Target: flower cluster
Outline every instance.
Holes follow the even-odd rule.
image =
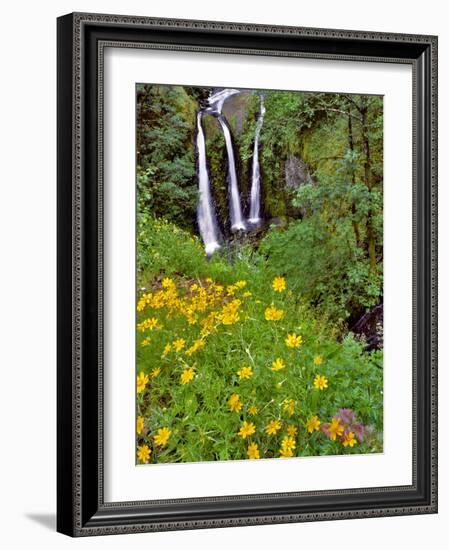
[[[139,367],[136,380],[137,405],[136,428],[137,463],[145,464],[168,460],[183,461],[204,451],[204,455],[216,459],[231,457],[254,459],[267,458],[285,458],[307,455],[324,443],[326,437],[339,443],[341,452],[350,452],[354,446],[368,440],[369,428],[357,422],[352,409],[342,409],[326,423],[322,415],[338,386],[338,378],[333,378],[335,359],[322,361],[332,355],[305,323],[300,326],[292,311],[293,300],[284,277],[276,276],[264,289],[265,295],[259,293],[244,280],[238,280],[232,284],[221,284],[211,279],[188,280],[168,277],[154,281],[150,292],[144,291],[137,304],[138,315],[137,336]],[[207,427],[199,420],[206,413],[212,421]],[[226,435],[224,447],[219,448],[221,433]],[[189,454],[189,445],[196,451]]]
[[[154,445],[161,447],[165,447],[168,443],[169,439],[171,435],[171,430],[167,427],[163,427],[158,429],[156,434],[153,438]],[[137,447],[137,458],[139,463],[143,464],[147,464],[150,460],[153,453],[152,449],[150,448],[148,444],[143,444]],[[142,434],[144,427],[145,423],[143,417],[138,416],[136,430],[138,435]]]
[[[296,448],[296,442],[294,437],[287,435],[282,439],[281,443],[281,447],[279,451],[281,459],[282,458],[286,458],[291,457],[293,456],[293,452]]]
[[[265,319],[268,321],[277,321],[281,320],[284,314],[284,311],[276,308],[273,303],[271,306],[270,306],[265,309]]]
[[[365,434],[370,431],[367,427],[356,421],[355,413],[350,408],[342,408],[331,420],[331,422],[323,423],[319,429],[331,440],[340,440],[344,447],[353,447],[358,443],[362,443],[365,438]]]

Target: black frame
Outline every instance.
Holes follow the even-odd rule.
[[[58,18],[58,170],[58,460],[57,531],[73,536],[81,536],[152,531],[398,515],[437,512],[437,107],[437,37],[430,36],[287,27],[75,13]],[[104,503],[102,471],[103,366],[102,349],[102,294],[103,276],[102,253],[103,180],[102,167],[102,132],[103,50],[107,45],[245,54],[403,63],[413,66],[413,242],[413,482],[411,486],[223,497],[211,497],[163,501]]]

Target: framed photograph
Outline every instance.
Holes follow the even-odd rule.
[[[79,536],[429,513],[437,512],[437,37],[78,13],[58,18],[58,532]]]

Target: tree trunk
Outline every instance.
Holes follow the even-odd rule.
[[[357,247],[359,247],[361,242],[360,236],[360,232],[358,224],[355,219],[356,211],[356,207],[354,202],[352,202],[352,207],[351,207],[353,219],[352,220],[352,224],[355,236],[356,242]],[[352,153],[354,153],[354,145],[352,123],[352,116],[349,111],[348,118],[348,136],[349,148]],[[355,173],[353,165],[351,169],[351,174],[352,184],[355,185]]]
[[[367,96],[362,96],[360,109],[362,134],[362,146],[365,159],[364,162],[364,182],[371,194],[373,184],[372,179],[371,164],[368,129],[368,109]],[[373,213],[370,207],[367,214],[366,229],[367,242],[368,250],[368,254],[370,262],[370,267],[372,271],[376,271],[377,267],[376,253],[373,223]]]

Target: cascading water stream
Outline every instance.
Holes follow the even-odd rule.
[[[231,230],[235,231],[244,230],[247,228],[243,217],[240,198],[234,154],[232,140],[230,130],[223,116],[219,114],[218,118],[223,130],[226,146],[228,158],[229,196],[230,215],[231,223]]]
[[[252,177],[250,197],[250,212],[248,221],[254,225],[258,225],[261,221],[260,215],[261,193],[261,183],[259,157],[259,139],[264,117],[265,111],[263,96],[260,96],[260,114],[256,125],[254,146],[252,168]]]
[[[217,117],[224,134],[228,159],[229,210],[232,231],[245,231],[247,228],[242,211],[234,152],[230,129],[222,113],[223,103],[231,96],[241,92],[236,89],[223,89],[209,96],[206,106],[197,113],[197,132],[196,143],[198,154],[199,199],[197,211],[197,217],[200,234],[204,244],[207,255],[211,255],[220,248],[220,236],[214,207],[212,199],[211,188],[206,160],[206,150],[204,133],[201,122],[203,114],[210,114]]]
[[[227,150],[228,162],[229,207],[231,223],[231,230],[237,231],[246,229],[246,225],[243,217],[240,199],[240,195],[237,177],[233,145],[230,130],[225,119],[222,114],[222,108],[225,101],[233,95],[240,93],[238,89],[224,89],[210,95],[208,99],[208,108],[205,110],[218,118],[223,131]]]
[[[209,95],[207,102],[210,111],[217,115],[221,114],[223,105],[226,100],[233,95],[239,94],[241,92],[237,89],[224,89]]]
[[[196,143],[198,155],[199,202],[197,212],[199,231],[205,247],[206,254],[211,255],[220,248],[219,239],[219,232],[214,208],[212,200],[209,177],[207,169],[205,139],[201,121],[203,112],[199,111],[197,115],[197,134]]]

